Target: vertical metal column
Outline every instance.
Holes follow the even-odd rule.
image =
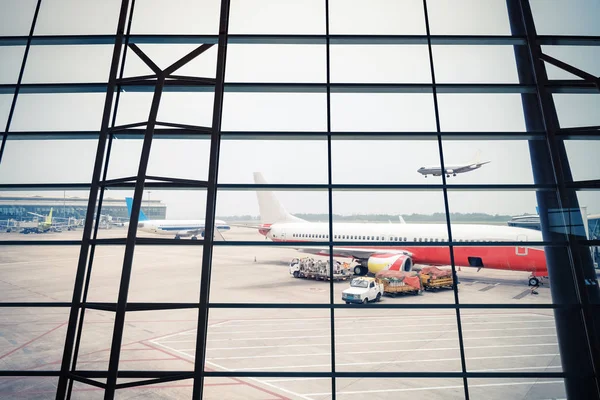
[[[512,34],[526,37],[528,46],[515,46],[515,56],[519,79],[521,84],[536,84],[537,94],[521,94],[527,131],[546,130],[546,141],[530,140],[529,147],[535,184],[557,184],[558,195],[552,191],[536,191],[543,237],[547,242],[564,242],[565,236],[569,243],[568,248],[551,246],[545,249],[553,303],[559,306],[554,312],[562,365],[565,375],[565,387],[569,399],[600,399],[596,365],[598,361],[597,336],[593,314],[587,305],[591,302],[598,305],[600,297],[597,284],[585,285],[585,278],[592,278],[595,283],[595,273],[589,252],[577,245],[578,232],[555,230],[557,223],[549,218],[561,211],[580,213],[580,209],[575,190],[565,188],[565,181],[572,179],[564,143],[556,139],[555,135],[559,128],[558,119],[552,96],[543,86],[548,80],[543,62],[539,58],[542,50],[536,40],[536,32],[530,6],[528,0],[506,0]]]
[[[204,237],[200,288],[199,309],[195,356],[193,392],[193,399],[202,399],[204,386],[204,368],[206,356],[206,344],[207,338],[210,291],[210,285],[213,249],[215,220],[217,192],[220,140],[224,91],[225,72],[227,51],[228,31],[230,0],[221,0],[216,72],[216,81],[214,99],[210,154],[205,223],[205,233]]]
[[[56,399],[64,399],[66,395],[70,362],[72,357],[78,318],[81,305],[81,299],[91,237],[92,228],[104,156],[116,83],[120,57],[122,48],[129,0],[122,0],[109,76],[101,126],[93,172],[80,252],[75,280],[71,307],[61,366],[61,372],[57,388]]]
[[[330,279],[329,286],[330,294],[329,298],[330,310],[330,321],[331,371],[333,375],[331,379],[331,400],[336,400],[336,360],[335,356],[336,352],[335,343],[335,310],[333,306],[335,302],[334,297],[334,281],[333,277],[334,273],[333,244],[334,237],[333,222],[333,204],[332,181],[332,148],[331,125],[331,76],[330,49],[329,0],[325,0],[325,17],[326,39],[326,97],[327,119],[327,148],[328,166],[327,170],[328,176],[328,215],[329,227],[328,231],[329,235],[329,246]]]

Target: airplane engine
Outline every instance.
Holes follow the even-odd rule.
[[[384,270],[392,270],[408,272],[412,270],[413,263],[410,255],[402,254],[377,254],[371,256],[368,260],[367,264],[369,272],[374,273]]]

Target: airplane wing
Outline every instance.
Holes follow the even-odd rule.
[[[336,247],[333,248],[334,252],[333,256],[340,257],[366,259],[375,254],[390,254],[407,255],[412,257],[413,253],[399,249],[387,249],[363,247]],[[329,254],[329,247],[318,246],[306,247],[290,246],[298,251],[315,255],[321,255],[325,256]]]

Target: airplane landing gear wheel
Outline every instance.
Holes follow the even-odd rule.
[[[176,241],[177,240],[181,239],[181,236],[177,235],[175,237]]]
[[[368,274],[368,268],[360,265],[358,265],[353,268],[354,275],[360,276],[364,276]]]
[[[191,240],[198,240],[197,236],[193,236],[192,235]]]
[[[536,277],[530,277],[528,282],[529,286],[539,286],[540,282],[538,278]]]

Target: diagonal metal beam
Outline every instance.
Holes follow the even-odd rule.
[[[69,369],[72,357],[83,289],[84,281],[91,241],[91,236],[96,204],[105,152],[109,126],[120,59],[123,43],[129,0],[122,0],[117,27],[109,77],[106,94],[102,120],[90,190],[86,217],[77,269],[75,279],[72,301],[64,347],[59,381],[57,386],[56,399],[63,400],[67,394],[67,387],[69,379]]]
[[[214,93],[214,99],[209,168],[205,223],[205,231],[200,288],[199,308],[196,343],[194,370],[193,399],[202,399],[204,386],[204,368],[206,357],[206,348],[208,329],[208,322],[211,274],[216,206],[221,128],[225,82],[225,72],[227,48],[230,0],[221,0],[218,47],[217,56],[216,83]]]
[[[164,74],[168,76],[192,60],[212,47],[215,44],[203,44],[165,69]]]
[[[540,59],[561,69],[568,72],[596,85],[600,90],[600,78],[593,75],[564,62],[557,59],[544,53],[541,53]]]
[[[130,43],[129,46],[138,56],[143,62],[159,76],[162,74],[162,70],[134,43]]]
[[[104,399],[109,400],[114,399],[117,382],[117,376],[125,318],[129,286],[131,275],[137,230],[144,188],[146,173],[150,154],[153,135],[164,85],[164,77],[160,76],[155,91],[149,115],[147,128],[143,144],[138,170],[136,183],[134,191],[132,208],[127,237],[117,305],[109,361],[109,372]]]

